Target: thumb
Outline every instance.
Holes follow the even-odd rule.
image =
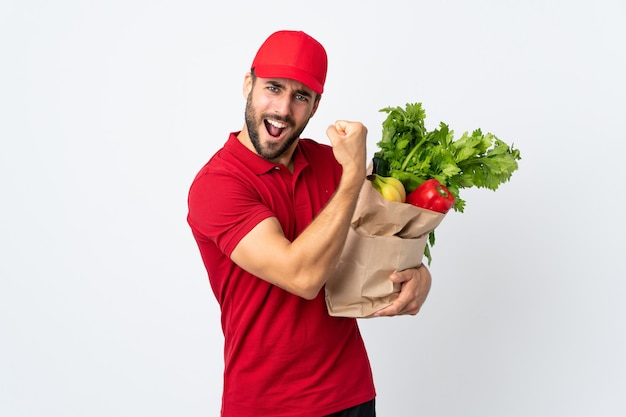
[[[346,132],[347,122],[343,121],[338,121],[333,124],[329,125],[326,131],[326,133],[331,142],[332,143],[341,138],[346,136]]]

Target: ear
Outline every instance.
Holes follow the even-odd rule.
[[[246,100],[249,94],[250,94],[252,90],[253,82],[252,74],[249,72],[247,72],[244,78],[243,87],[243,95]]]

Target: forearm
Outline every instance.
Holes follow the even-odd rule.
[[[292,275],[293,283],[302,293],[314,297],[325,283],[335,269],[344,247],[360,189],[365,177],[365,173],[357,177],[348,178],[344,175],[335,193],[326,206],[298,238],[293,241],[289,248],[289,258],[295,261],[290,264],[295,268]]]

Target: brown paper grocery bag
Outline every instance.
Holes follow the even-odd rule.
[[[326,282],[325,295],[328,312],[331,316],[348,317],[367,317],[390,304],[397,298],[400,288],[389,280],[390,274],[396,270],[401,270],[421,265],[428,234],[438,226],[445,216],[444,214],[424,209],[405,203],[388,201],[373,187],[370,181],[365,181],[360,192],[345,246],[334,275]]]

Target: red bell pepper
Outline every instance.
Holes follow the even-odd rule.
[[[446,213],[454,206],[454,198],[447,188],[436,179],[432,178],[425,181],[413,191],[407,195],[406,202],[419,207],[442,213]]]

